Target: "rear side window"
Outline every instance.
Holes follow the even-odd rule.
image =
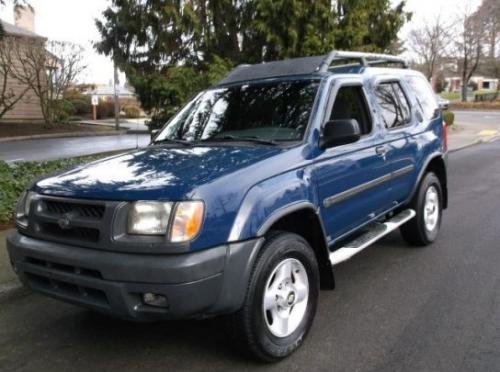
[[[438,104],[433,91],[430,85],[424,77],[418,76],[410,76],[406,78],[408,83],[413,90],[416,96],[418,104],[421,109],[424,116],[428,120],[434,118],[438,113]]]
[[[391,129],[403,126],[410,123],[411,117],[410,105],[399,83],[397,82],[385,82],[378,85],[375,91],[378,103],[380,107],[382,118],[387,129]]]
[[[351,119],[356,119],[359,125],[362,135],[370,133],[372,128],[371,118],[369,114],[364,93],[361,86],[341,86],[337,93],[330,117],[330,120]]]

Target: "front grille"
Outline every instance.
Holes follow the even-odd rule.
[[[106,295],[103,291],[93,288],[77,285],[64,281],[51,278],[41,275],[29,272],[24,273],[26,279],[32,287],[47,293],[58,295],[68,299],[78,300],[78,301],[102,308],[109,308],[109,302]]]
[[[45,260],[32,257],[25,257],[25,261],[30,264],[38,267],[47,268],[51,269],[58,272],[75,274],[87,277],[102,279],[102,274],[97,270],[85,268],[77,266],[67,265]]]
[[[36,238],[77,246],[92,248],[107,248],[107,244],[111,239],[111,227],[114,210],[118,204],[117,202],[109,202],[39,195],[37,199],[33,202],[35,206],[30,214],[28,228],[25,233]]]
[[[105,205],[89,205],[66,202],[57,201],[53,200],[44,200],[45,209],[47,213],[60,216],[67,214],[72,214],[76,216],[86,218],[95,219],[99,220],[103,218],[105,210]]]
[[[75,240],[85,242],[99,242],[99,230],[95,228],[77,227],[62,228],[56,223],[39,223],[39,228],[42,233],[46,235],[54,238],[58,238],[70,240]]]

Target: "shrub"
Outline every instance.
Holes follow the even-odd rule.
[[[455,115],[452,111],[446,110],[444,111],[443,112],[443,119],[446,123],[449,126],[453,125],[455,117]]]
[[[476,102],[485,101],[493,101],[499,98],[499,93],[496,91],[478,91],[474,93],[474,99]]]
[[[41,175],[62,169],[70,168],[83,163],[99,159],[106,155],[97,155],[41,162],[26,162],[9,164],[0,160],[0,223],[5,224],[13,221],[17,201],[23,191],[29,186],[32,181]]]
[[[64,100],[71,102],[75,109],[75,115],[88,115],[92,113],[91,101],[90,96],[85,95],[80,92],[76,90],[69,90],[64,93]]]
[[[136,119],[141,117],[141,111],[139,107],[130,105],[127,105],[123,107],[123,109],[126,118]]]
[[[97,107],[97,118],[100,119],[105,119],[109,118],[114,117],[114,103],[111,101],[99,101],[99,103]]]

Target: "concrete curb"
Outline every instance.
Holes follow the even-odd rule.
[[[16,281],[12,281],[4,284],[0,284],[0,303],[19,297],[24,296],[30,293],[28,289],[22,286],[20,282]]]
[[[127,129],[123,129],[118,131],[114,130],[98,132],[74,132],[62,133],[46,134],[26,136],[10,137],[4,138],[0,138],[0,143],[6,142],[10,142],[26,140],[41,139],[61,138],[76,137],[88,137],[101,136],[118,135],[122,135],[127,134]]]

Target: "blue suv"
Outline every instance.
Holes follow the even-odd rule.
[[[104,159],[39,179],[23,194],[17,209],[17,230],[7,240],[12,265],[25,286],[55,298],[120,317],[137,320],[201,318],[227,314],[238,341],[257,358],[273,362],[289,355],[301,345],[314,319],[320,289],[334,289],[334,267],[398,227],[408,244],[425,247],[436,239],[447,202],[446,154],[447,150],[446,128],[437,100],[423,74],[408,69],[403,59],[386,55],[334,51],[326,55],[237,67],[215,86],[198,94],[157,133],[148,147]]]

